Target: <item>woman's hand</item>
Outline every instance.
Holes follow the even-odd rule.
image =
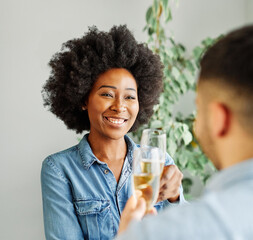
[[[157,202],[165,200],[169,200],[170,202],[174,202],[178,200],[180,195],[180,187],[183,177],[183,175],[176,165],[167,165],[169,166],[164,166],[164,167],[160,182],[160,187],[159,196]]]

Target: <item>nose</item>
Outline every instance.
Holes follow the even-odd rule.
[[[126,105],[124,100],[120,99],[115,99],[115,100],[111,106],[110,108],[111,110],[119,113],[121,112],[125,112],[126,110]]]

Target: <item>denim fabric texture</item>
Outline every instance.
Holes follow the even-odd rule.
[[[105,240],[114,238],[117,232],[121,214],[128,199],[132,194],[131,180],[133,151],[138,146],[127,136],[124,137],[128,147],[129,148],[124,163],[118,184],[113,174],[105,163],[96,158],[92,151],[88,142],[88,134],[86,134],[78,145],[50,156],[45,159],[42,165],[41,178],[44,224],[46,239],[51,240],[61,239],[62,240],[101,239]],[[172,205],[169,201],[163,201],[155,205],[158,211],[167,206]],[[174,164],[174,162],[168,154],[166,160],[166,165]],[[181,187],[180,203],[184,202],[183,192]]]
[[[132,222],[129,227],[128,231],[117,238],[117,240],[130,240],[128,239],[149,240],[153,239],[158,240],[172,239],[177,240],[191,239],[198,240],[248,240],[253,239],[253,210],[252,206],[253,200],[253,158],[240,163],[223,170],[215,175],[208,184],[203,195],[198,201],[175,208],[167,209],[154,218],[148,217],[141,222]]]

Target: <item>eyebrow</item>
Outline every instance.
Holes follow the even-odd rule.
[[[107,85],[103,85],[99,87],[99,89],[103,88],[107,88],[118,89],[114,86]],[[126,88],[126,90],[131,90],[136,92],[137,91],[133,88]]]

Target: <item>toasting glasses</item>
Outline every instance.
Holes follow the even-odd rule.
[[[135,193],[139,192],[141,196],[146,200],[146,206],[147,210],[151,209],[156,202],[158,197],[159,192],[160,180],[160,176],[162,172],[164,166],[166,150],[166,134],[160,130],[152,129],[147,129],[143,131],[141,142],[141,147],[136,149],[134,153],[133,168],[133,186]]]

